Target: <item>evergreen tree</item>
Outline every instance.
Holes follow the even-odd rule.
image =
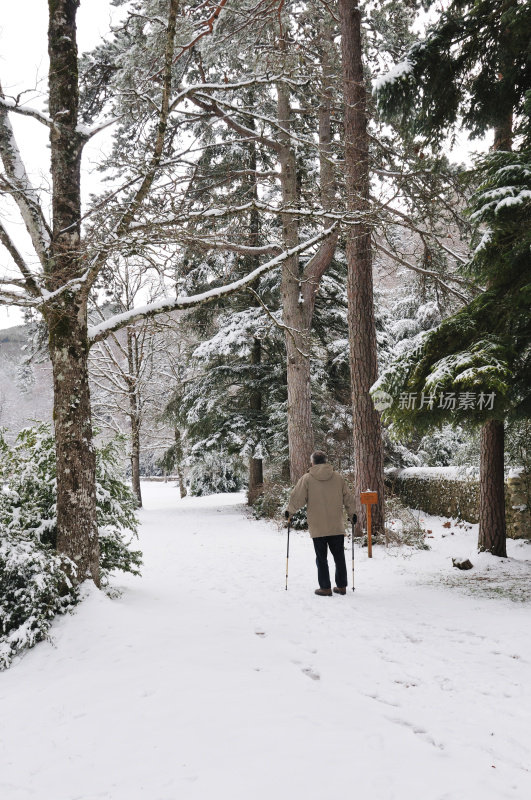
[[[445,323],[400,363],[393,380],[388,377],[379,384],[428,392],[452,386],[454,392],[477,389],[481,397],[496,396],[491,407],[481,400],[472,417],[483,422],[481,437],[480,479],[481,486],[479,548],[501,556],[506,554],[504,489],[503,480],[504,419],[526,407],[528,399],[522,380],[529,357],[529,255],[518,248],[528,235],[529,194],[527,165],[529,161],[525,103],[531,89],[531,68],[528,55],[531,21],[525,5],[517,0],[453,0],[428,32],[426,39],[412,47],[405,58],[379,86],[380,103],[385,112],[431,144],[437,144],[460,120],[473,136],[483,135],[489,127],[494,129],[494,153],[478,164],[483,183],[471,206],[475,220],[489,227],[468,266],[469,274],[484,282],[487,290]],[[443,404],[430,410],[430,423],[449,414]],[[524,135],[516,139],[520,152],[510,153],[516,133],[521,129]],[[404,417],[399,408],[394,411],[398,420]]]

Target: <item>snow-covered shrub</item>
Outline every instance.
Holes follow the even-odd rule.
[[[385,524],[386,534],[376,537],[376,543],[387,544],[392,547],[408,546],[414,549],[426,550],[430,549],[425,539],[425,533],[418,520],[410,509],[402,503],[396,495],[386,496],[385,509]]]
[[[246,483],[245,466],[236,458],[232,458],[227,454],[220,451],[206,451],[194,460],[188,471],[190,483],[189,488],[191,496],[200,496],[221,493],[237,492],[242,490]]]
[[[462,426],[458,425],[454,426],[447,424],[438,429],[435,429],[421,439],[417,452],[420,466],[424,466],[443,467],[452,465],[457,457],[460,450],[468,445],[470,437],[464,430]]]
[[[292,487],[279,482],[265,481],[263,487],[263,492],[256,500],[253,504],[253,514],[256,519],[275,519],[279,521],[285,521],[284,513],[288,506]],[[303,530],[307,529],[307,521],[306,506],[291,517],[291,528],[299,530]]]
[[[77,602],[77,593],[69,581],[66,568],[71,571],[75,567],[55,552],[57,532],[56,507],[56,466],[54,441],[49,425],[41,424],[21,431],[13,446],[9,446],[0,431],[0,597],[0,668],[7,665],[17,652],[34,644],[45,636],[54,615]],[[122,481],[120,466],[120,440],[114,440],[97,449],[97,508],[100,539],[100,561],[102,582],[107,582],[110,571],[117,569],[138,574],[142,553],[130,549],[130,538],[136,534],[137,523],[135,516],[136,500],[130,487]]]
[[[137,500],[130,485],[124,482],[121,467],[124,443],[123,437],[116,437],[96,449],[96,492],[97,514],[100,545],[100,561],[101,579],[105,582],[110,572],[116,569],[138,575],[141,564],[141,552],[130,549],[132,539],[137,533],[137,520],[136,516]],[[132,534],[126,538],[126,532]]]
[[[58,613],[63,613],[77,602],[79,592],[71,584],[65,567],[66,561],[55,554],[50,545],[43,544],[36,538],[17,535],[0,524],[0,670],[8,667],[12,660],[19,652],[45,638],[53,617]],[[76,569],[70,561],[69,570]]]
[[[9,446],[0,431],[0,526],[8,532],[25,537],[30,537],[37,541],[55,546],[56,538],[56,477],[54,440],[47,425],[42,424],[32,428],[26,428],[19,433],[13,446]]]

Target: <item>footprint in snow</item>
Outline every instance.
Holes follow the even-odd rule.
[[[365,694],[365,696],[373,700],[383,704],[397,708],[401,707],[400,703],[393,702],[379,696],[380,695],[369,693],[371,694]]]
[[[308,667],[306,668],[302,668],[302,672],[313,680],[316,681],[320,680],[320,675],[312,670],[312,669]]]
[[[436,749],[444,750],[444,744],[435,741],[431,735],[423,728],[401,718],[395,717],[387,717],[388,720],[396,724],[398,724],[408,728],[416,735],[432,746],[438,748]]]

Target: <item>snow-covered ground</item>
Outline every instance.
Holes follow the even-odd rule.
[[[52,643],[41,643],[0,676],[0,797],[4,800],[272,800],[321,800],[326,797],[365,800],[526,800],[531,797],[531,653],[529,589],[531,548],[528,544],[509,542],[511,559],[475,555],[476,529],[442,528],[443,519],[425,518],[433,550],[405,556],[376,546],[370,562],[364,549],[356,553],[356,592],[330,598],[317,597],[313,548],[306,533],[291,535],[288,592],[284,591],[286,535],[272,524],[249,520],[239,495],[181,499],[172,485],[145,483],[141,533],[145,562],[142,578],[118,576],[121,597],[112,600],[93,588],[74,614],[56,620]],[[470,556],[475,569],[464,573],[452,568],[450,556]]]

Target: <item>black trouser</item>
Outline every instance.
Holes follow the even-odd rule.
[[[347,585],[347,571],[345,557],[344,542],[345,538],[344,535],[334,535],[313,538],[313,542],[316,555],[316,561],[318,572],[318,580],[320,588],[325,589],[331,588],[330,577],[327,558],[327,545],[335,561],[335,579],[337,588],[345,588]]]

